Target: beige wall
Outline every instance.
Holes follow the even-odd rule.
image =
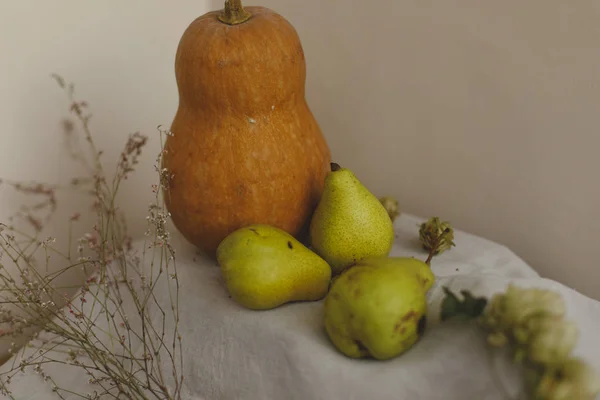
[[[297,27],[308,59],[308,100],[326,135],[337,162],[353,169],[375,193],[396,195],[405,211],[425,216],[436,215],[452,221],[456,227],[506,244],[544,275],[564,282],[600,299],[596,286],[600,281],[595,242],[600,235],[599,217],[600,191],[597,179],[600,111],[600,7],[593,1],[568,2],[553,0],[487,2],[477,1],[318,1],[264,0],[261,4],[278,10]],[[141,233],[146,213],[144,196],[153,180],[152,165],[157,147],[155,126],[170,124],[177,102],[172,63],[178,39],[190,20],[212,8],[221,8],[222,1],[181,0],[173,4],[158,0],[85,2],[73,0],[0,0],[0,138],[0,177],[64,182],[72,173],[72,164],[66,161],[58,123],[65,112],[64,98],[48,75],[55,71],[77,83],[78,93],[90,102],[94,113],[94,126],[107,161],[115,160],[128,133],[141,130],[153,138],[143,160],[143,171],[124,187],[123,203],[135,232]],[[0,191],[0,218],[20,201],[4,189]],[[76,197],[61,196],[67,212],[84,207]],[[64,219],[58,219],[53,234],[65,239]]]
[[[139,231],[145,226],[146,201],[139,201],[144,192],[150,196],[150,184],[154,182],[153,163],[159,148],[156,128],[159,124],[170,125],[177,106],[177,92],[173,70],[173,64],[177,43],[184,29],[194,17],[207,11],[209,2],[201,0],[179,0],[175,8],[160,0],[115,1],[39,0],[0,0],[0,118],[1,124],[0,177],[66,183],[74,174],[74,164],[68,160],[60,122],[68,113],[68,103],[65,95],[50,77],[50,73],[58,73],[76,84],[78,99],[87,100],[93,113],[92,128],[99,146],[105,150],[104,160],[108,167],[114,166],[129,134],[139,130],[149,136],[151,141],[143,157],[141,171],[123,187],[124,207],[130,213],[133,228]],[[6,190],[0,190],[0,218],[6,215],[9,201],[18,201]],[[59,235],[64,225],[58,219],[56,229]],[[69,196],[61,196],[64,202],[75,201]],[[85,207],[74,202],[74,209]]]
[[[405,211],[426,216],[437,215],[453,222],[455,227],[504,243],[545,276],[556,279],[600,300],[600,272],[598,246],[600,231],[600,156],[600,2],[588,0],[566,2],[557,0],[453,1],[359,1],[325,0],[318,1],[264,0],[260,4],[276,9],[295,25],[303,40],[308,66],[308,100],[326,135],[337,161],[353,169],[374,192],[396,195]],[[219,8],[222,2],[212,1],[211,8]]]

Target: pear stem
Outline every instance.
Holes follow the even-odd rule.
[[[342,169],[340,165],[336,163],[330,163],[330,167],[332,172],[338,171],[338,170]]]

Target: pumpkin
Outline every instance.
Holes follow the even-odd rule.
[[[240,0],[229,0],[222,11],[213,11],[196,18],[183,33],[176,52],[175,73],[180,101],[171,128],[172,135],[166,139],[163,165],[171,176],[164,198],[174,226],[190,242],[206,253],[214,257],[217,246],[229,234],[241,227],[257,223],[268,224],[284,230],[300,240],[306,241],[310,219],[321,196],[325,176],[330,169],[330,149],[305,99],[306,64],[302,45],[294,27],[279,14],[265,7],[242,7]]]

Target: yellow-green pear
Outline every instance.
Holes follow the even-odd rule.
[[[226,237],[217,248],[217,259],[227,288],[232,298],[241,305],[249,309],[260,310],[271,309],[293,301],[313,301],[321,299],[326,295],[331,277],[331,269],[327,262],[288,233],[271,225],[255,224],[237,230]]]
[[[434,283],[435,278],[428,265],[416,259],[398,257],[392,258],[375,257],[364,259],[341,273],[332,283],[324,304],[324,322],[326,331],[332,342],[339,351],[351,358],[363,358],[370,357],[381,360],[393,358],[405,352],[415,344],[425,331],[427,307],[426,293]]]
[[[326,176],[322,195],[311,220],[310,229],[311,247],[329,263],[334,274],[338,274],[349,266],[366,257],[375,256],[387,256],[391,250],[394,239],[393,223],[387,211],[378,198],[371,193],[357,178],[353,172],[332,162],[330,173]]]
[[[435,282],[435,277],[429,265],[422,260],[412,257],[368,257],[357,262],[356,265],[375,266],[380,268],[384,267],[395,268],[404,272],[409,272],[414,273],[421,283],[426,293],[432,287]]]

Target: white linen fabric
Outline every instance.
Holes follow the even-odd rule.
[[[282,400],[410,400],[465,399],[496,400],[508,398],[506,390],[513,396],[520,390],[520,384],[510,363],[501,355],[493,355],[486,346],[483,334],[474,327],[464,324],[439,322],[439,309],[445,285],[455,292],[466,289],[477,295],[490,297],[512,283],[528,287],[534,286],[555,290],[563,296],[567,307],[567,316],[578,324],[581,333],[575,352],[600,370],[600,303],[585,296],[557,282],[543,278],[506,247],[464,232],[455,231],[456,247],[433,258],[432,267],[437,279],[428,296],[429,310],[427,330],[421,340],[405,354],[390,361],[359,360],[349,359],[337,351],[329,341],[322,323],[322,301],[290,304],[268,311],[252,311],[244,309],[230,299],[221,279],[216,263],[197,255],[194,248],[178,237],[176,241],[178,274],[181,283],[180,300],[181,332],[184,342],[185,398],[213,400]],[[424,219],[404,214],[394,223],[397,236],[391,255],[427,258],[418,241],[418,225]],[[14,378],[12,385],[14,396],[17,400],[52,399],[51,386],[30,369]],[[46,370],[60,384],[80,393],[90,393],[87,376],[77,368],[66,366],[46,366]],[[68,399],[77,399],[81,397],[62,394]]]

